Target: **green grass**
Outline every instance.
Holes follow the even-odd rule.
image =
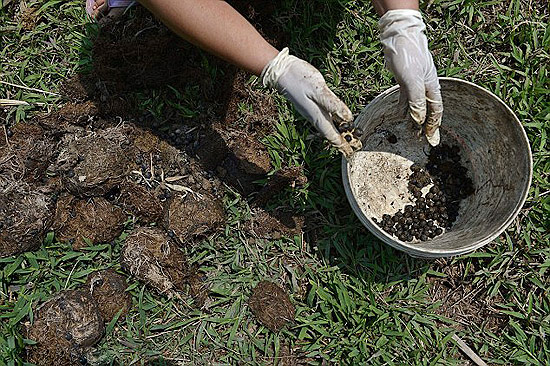
[[[135,308],[108,331],[95,352],[99,364],[142,364],[148,358],[162,357],[176,364],[270,364],[290,345],[294,354],[320,365],[322,359],[334,364],[417,365],[457,365],[466,363],[451,336],[456,333],[490,364],[517,364],[546,365],[550,363],[549,235],[550,229],[550,154],[547,141],[550,128],[550,33],[548,4],[543,1],[511,1],[435,0],[423,6],[430,44],[440,75],[459,77],[480,84],[501,97],[518,115],[526,129],[533,150],[534,174],[527,205],[512,225],[498,240],[472,254],[445,261],[419,261],[392,249],[369,234],[351,212],[341,185],[339,156],[308,136],[313,130],[278,96],[279,124],[274,133],[264,139],[276,166],[304,165],[310,184],[299,190],[288,190],[277,197],[277,202],[288,204],[312,218],[317,227],[317,242],[310,244],[298,237],[275,240],[250,240],[241,228],[251,212],[245,200],[229,192],[224,202],[229,219],[225,230],[187,251],[191,261],[200,265],[211,287],[210,300],[202,311],[194,308],[191,299],[169,299],[146,290],[141,283],[128,278]],[[278,11],[280,25],[288,32],[291,51],[320,68],[333,89],[357,114],[373,97],[395,83],[384,67],[374,12],[368,1],[336,0],[295,1],[285,0]],[[98,29],[86,24],[83,1],[34,1],[40,17],[35,29],[24,30],[12,10],[0,10],[0,80],[56,93],[62,82],[89,64],[91,43]],[[119,269],[118,258],[124,235],[112,245],[98,245],[78,253],[49,236],[40,250],[0,260],[0,366],[21,364],[20,352],[27,340],[21,336],[21,324],[33,319],[32,308],[58,291],[78,287],[92,271],[109,267]],[[285,286],[298,310],[295,323],[279,333],[273,333],[258,324],[246,304],[254,284],[264,279],[274,280]],[[469,317],[440,311],[443,304],[430,300],[436,278],[467,287],[479,303],[488,302],[492,313],[501,317],[502,329],[494,333],[486,323],[468,321]],[[61,100],[56,96],[0,84],[0,98],[18,99],[47,106],[24,106],[0,112],[0,117],[11,124],[60,104]],[[162,92],[185,100],[185,108],[180,110],[182,117],[205,115],[200,102],[169,88]],[[161,93],[141,96],[145,108],[163,114]],[[457,308],[475,316],[478,303]],[[243,102],[240,108],[245,114],[252,107]]]

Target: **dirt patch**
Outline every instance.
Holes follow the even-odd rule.
[[[500,296],[488,297],[486,289],[482,286],[471,283],[473,279],[464,278],[465,269],[464,263],[458,262],[451,265],[451,260],[447,259],[438,259],[434,270],[444,273],[448,276],[444,278],[436,277],[431,277],[427,280],[431,285],[428,292],[428,295],[432,302],[441,302],[441,306],[434,310],[438,313],[456,321],[459,329],[468,328],[471,324],[475,324],[482,329],[498,334],[498,332],[507,326],[508,322],[508,317],[494,308],[495,304],[505,302]],[[475,273],[475,269],[470,269],[470,273]]]
[[[99,313],[95,302],[87,292],[79,290],[68,290],[60,293],[40,306],[35,312],[35,322],[27,328],[27,337],[37,342],[37,344],[27,347],[27,360],[40,366],[53,365],[72,365],[79,364],[85,350],[99,341],[104,331],[104,322]]]
[[[162,230],[158,228],[138,228],[131,233],[126,239],[121,255],[121,263],[124,269],[152,288],[157,290],[162,293],[168,293],[169,297],[174,290],[183,290],[186,282],[189,270],[186,257],[178,248],[167,234]]]
[[[52,228],[55,232],[58,240],[63,242],[67,241],[71,242],[74,250],[79,250],[88,245],[83,238],[89,239],[92,245],[100,243],[107,243],[112,241],[118,237],[122,232],[126,218],[122,210],[112,204],[104,198],[98,197],[83,200],[69,194],[64,194],[57,200],[56,211],[54,221]]]
[[[130,142],[125,131],[126,126],[109,128],[81,136],[74,134],[68,134],[63,137],[61,144],[62,148],[57,158],[56,167],[57,172],[62,178],[63,186],[75,195],[87,197],[102,195],[121,183],[130,168],[127,153]]]
[[[128,37],[131,30],[127,29],[126,34],[112,34],[108,28],[117,28],[116,23],[105,28],[101,35],[94,44],[93,52],[94,56],[93,65],[94,73],[97,79],[101,80],[103,87],[112,93],[119,93],[131,90],[139,90],[163,87],[168,84],[182,86],[187,85],[191,82],[199,82],[204,73],[203,69],[199,67],[190,67],[188,58],[190,45],[166,30],[162,26],[149,29],[139,37]],[[141,24],[131,23],[125,25],[130,29],[134,24],[137,28],[141,28]]]
[[[260,321],[264,325],[272,331],[276,332],[282,329],[288,323],[293,321],[295,316],[295,309],[286,292],[279,286],[271,282],[261,281],[254,289],[249,301],[249,305],[253,313]]]
[[[121,309],[122,311],[119,319],[124,317],[128,312],[132,305],[132,299],[130,293],[125,291],[128,286],[125,277],[117,273],[111,269],[107,269],[93,273],[88,277],[84,286],[85,290],[89,292],[97,304],[98,310],[105,323],[110,322]]]
[[[95,116],[99,113],[99,109],[96,103],[91,101],[85,101],[80,103],[70,102],[64,104],[61,108],[50,116],[55,117],[55,122],[65,122],[76,125],[83,126],[87,125],[93,118]]]
[[[30,186],[22,181],[18,181],[11,184],[4,188],[0,187],[0,257],[5,257],[23,252],[37,249],[41,244],[47,231],[51,225],[54,204],[51,199],[39,190]]]
[[[56,144],[46,133],[40,126],[26,123],[17,123],[5,136],[3,129],[0,129],[0,187],[4,186],[10,182],[16,181],[22,179],[29,183],[39,183],[45,178],[46,170],[55,158]]]
[[[257,194],[254,198],[253,202],[255,206],[265,206],[265,204],[277,194],[288,188],[296,188],[305,186],[308,182],[302,167],[294,167],[284,168],[278,171],[272,176],[270,178],[267,183]]]
[[[174,234],[182,242],[187,242],[200,235],[203,235],[216,229],[225,221],[225,214],[221,202],[210,195],[206,193],[202,194],[188,194],[184,195],[177,193],[170,200],[165,211],[164,226]]]
[[[223,124],[224,128],[237,128],[249,136],[258,137],[262,137],[274,131],[274,127],[278,120],[278,113],[273,96],[264,90],[255,89],[248,82],[250,75],[246,72],[242,71],[238,71],[234,77],[225,107],[226,110]]]
[[[249,222],[247,222],[246,229],[253,236],[266,239],[278,239],[284,236],[288,237],[301,236],[303,232],[305,223],[305,218],[302,216],[296,215],[289,209],[279,208],[269,212],[262,209],[255,209]]]

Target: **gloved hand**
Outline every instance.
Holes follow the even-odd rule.
[[[317,69],[307,62],[289,54],[288,48],[284,48],[277,56],[266,65],[260,76],[264,86],[274,87],[292,102],[300,114],[312,122],[316,129],[347,157],[351,156],[353,151],[361,148],[361,143],[350,134],[340,134],[334,126],[333,121],[343,125],[352,121],[352,114],[348,107],[329,89],[322,75]]]
[[[425,25],[419,11],[410,9],[388,10],[379,20],[380,38],[384,48],[384,53],[387,65],[400,85],[401,92],[400,97],[400,103],[408,101],[409,112],[412,118],[421,126],[426,120],[425,131],[428,142],[433,146],[439,145],[440,139],[439,129],[443,112],[443,106],[437,72],[428,45],[427,39],[424,33]]]

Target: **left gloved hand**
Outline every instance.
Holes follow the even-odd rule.
[[[425,131],[428,142],[433,146],[439,145],[440,139],[439,129],[443,112],[443,105],[437,73],[424,31],[425,25],[419,11],[410,9],[388,10],[381,18],[379,22],[380,38],[384,48],[384,53],[388,68],[392,71],[401,88],[400,103],[407,99],[410,116],[420,125],[425,124]]]

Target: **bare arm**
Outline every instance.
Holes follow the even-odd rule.
[[[225,60],[259,76],[265,65],[277,55],[278,51],[265,40],[250,23],[225,1],[219,0],[140,0],[140,3],[150,10],[178,35],[192,43]]]
[[[381,16],[389,10],[402,9],[410,9],[419,10],[419,0],[372,0],[374,6],[377,13]]]

